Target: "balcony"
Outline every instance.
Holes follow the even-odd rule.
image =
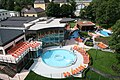
[[[30,42],[20,42],[13,47],[11,49],[6,52],[9,54],[4,55],[0,55],[0,61],[3,62],[13,63],[17,63],[22,59],[23,59],[24,56],[31,51],[36,51],[41,48],[42,43],[37,41],[34,41]]]

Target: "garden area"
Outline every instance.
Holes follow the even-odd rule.
[[[118,59],[115,57],[118,57],[116,56],[120,54],[115,53],[107,52],[99,50],[92,49],[88,51],[89,55],[90,55],[92,59],[91,63],[92,62],[91,66],[92,66],[96,69],[106,74],[110,74],[115,76],[119,76],[120,74],[120,65]]]

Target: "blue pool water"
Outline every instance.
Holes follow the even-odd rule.
[[[107,32],[102,30],[101,30],[98,32],[107,37],[111,35]]]
[[[78,38],[80,35],[79,36],[79,31],[77,30],[75,31],[71,34],[70,39],[74,38]]]
[[[49,50],[42,55],[42,59],[44,63],[50,66],[55,67],[66,67],[72,65],[74,62],[75,64],[76,59],[76,55],[73,53],[67,50],[61,49],[57,49],[53,50]]]

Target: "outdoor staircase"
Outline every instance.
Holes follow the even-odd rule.
[[[89,37],[85,39],[83,43],[85,44],[86,41],[90,39]]]
[[[8,67],[9,66],[0,66],[0,71],[1,71],[11,77],[14,77],[16,74],[16,72]]]

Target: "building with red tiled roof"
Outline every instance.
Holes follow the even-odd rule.
[[[77,23],[82,31],[90,31],[94,30],[95,24],[93,22],[89,21],[78,21]]]
[[[39,54],[37,54],[41,47],[42,43],[36,41],[32,42],[30,42],[26,41],[26,37],[24,32],[22,31],[24,30],[12,29],[8,29],[0,28],[0,71],[4,73],[9,75],[10,77],[14,77],[16,73],[21,71],[27,64],[32,63],[34,62],[32,58],[34,58],[38,57]]]

